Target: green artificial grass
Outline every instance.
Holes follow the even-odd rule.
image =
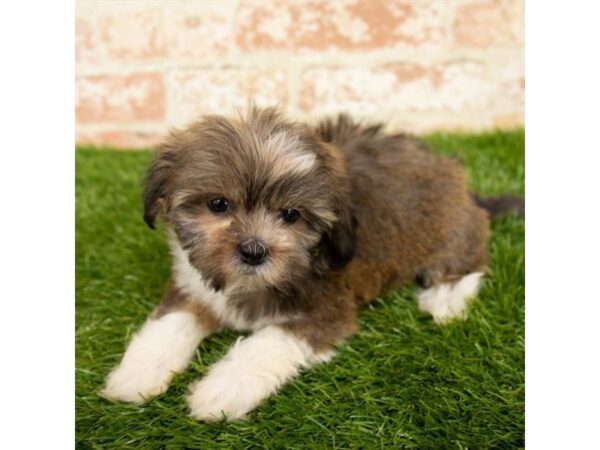
[[[176,377],[169,391],[143,406],[111,403],[97,395],[109,370],[118,363],[133,332],[141,325],[158,300],[169,274],[170,260],[163,230],[153,232],[142,222],[141,181],[152,153],[78,148],[76,160],[76,448],[144,449],[283,448],[373,448],[464,449],[515,448],[524,447],[524,219],[509,217],[495,222],[490,243],[491,261],[489,275],[465,322],[454,322],[446,326],[435,326],[426,314],[419,312],[411,286],[380,297],[360,313],[360,333],[341,346],[333,362],[308,370],[259,407],[247,421],[209,425],[192,420],[186,413],[185,393],[187,386],[223,356],[238,334],[229,331],[204,340],[188,370]],[[437,151],[458,156],[467,167],[473,191],[485,194],[524,193],[524,131],[473,135],[436,134],[425,138]]]

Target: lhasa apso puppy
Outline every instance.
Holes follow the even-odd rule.
[[[207,421],[242,418],[303,369],[331,359],[338,344],[357,332],[358,309],[384,292],[415,281],[420,287],[418,303],[438,324],[464,315],[469,300],[476,295],[487,264],[488,215],[523,206],[517,198],[481,199],[469,193],[463,171],[455,160],[433,154],[420,140],[401,134],[384,135],[380,126],[362,126],[343,115],[313,128],[286,120],[274,109],[255,109],[240,117],[208,116],[183,131],[173,132],[159,151],[149,171],[144,196],[145,221],[152,229],[158,216],[167,226],[173,259],[172,276],[160,303],[131,342],[120,364],[109,374],[102,394],[109,399],[140,403],[166,391],[174,374],[184,369],[203,338],[226,328],[253,332],[248,338],[238,340],[223,359],[211,367],[206,376],[191,385],[187,399],[192,417]]]

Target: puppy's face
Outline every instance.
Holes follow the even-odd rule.
[[[354,247],[353,225],[347,208],[348,194],[343,164],[336,150],[319,142],[307,128],[283,122],[274,110],[258,111],[254,110],[245,118],[230,120],[212,115],[181,133],[175,133],[163,147],[150,171],[145,195],[146,221],[152,225],[156,213],[162,213],[187,252],[190,262],[216,290],[221,288],[252,290],[290,285],[301,281],[309,272],[344,263],[351,258]]]

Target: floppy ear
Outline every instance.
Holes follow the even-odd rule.
[[[165,200],[168,190],[168,186],[174,164],[174,157],[175,153],[173,147],[167,143],[163,145],[156,156],[147,173],[143,197],[144,211],[144,220],[151,229],[155,228],[155,221],[156,217],[161,211],[164,206]]]
[[[356,245],[356,233],[357,223],[349,207],[346,206],[342,212],[338,215],[338,219],[330,230],[323,235],[320,245],[320,256],[322,259],[320,266],[324,266],[331,269],[339,269],[345,266],[354,256]]]
[[[351,195],[351,184],[347,174],[345,157],[338,147],[322,142],[320,146],[323,151],[325,166],[331,177],[327,187],[333,190],[336,220],[330,229],[326,231],[316,249],[316,257],[313,261],[313,268],[318,274],[331,269],[338,269],[344,267],[354,256],[357,242],[356,233],[358,225],[352,210]]]

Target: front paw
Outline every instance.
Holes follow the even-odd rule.
[[[248,413],[256,407],[260,401],[252,398],[252,385],[251,381],[247,382],[243,380],[217,376],[218,375],[210,375],[190,385],[187,401],[190,411],[191,416],[198,420],[209,422],[213,422],[221,420],[225,418],[228,420],[241,419],[245,419]]]
[[[129,365],[121,365],[111,372],[107,378],[105,387],[99,394],[108,399],[139,404],[143,403],[167,390],[172,377],[173,373],[165,369],[160,370],[155,367],[136,367]]]
[[[207,331],[199,325],[195,316],[191,313],[180,311],[167,314],[157,319],[150,319],[133,338],[119,366],[111,372],[106,381],[106,386],[101,395],[110,399],[128,402],[141,403],[166,391],[175,373],[182,371],[186,366],[198,344]]]

